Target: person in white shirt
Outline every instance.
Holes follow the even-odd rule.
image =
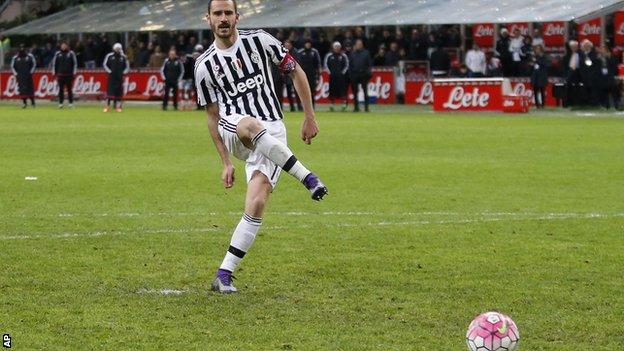
[[[534,46],[538,46],[545,47],[545,43],[542,36],[541,31],[540,29],[536,28],[533,31],[533,36],[532,45]]]
[[[486,68],[487,66],[485,53],[481,50],[478,44],[474,43],[471,50],[466,53],[465,62],[468,69],[468,76],[472,78],[475,77],[484,77],[486,72]]]
[[[513,32],[512,39],[510,40],[509,49],[512,59],[512,67],[511,76],[518,76],[521,69],[522,59],[522,48],[524,44],[524,39],[519,29],[517,27]]]

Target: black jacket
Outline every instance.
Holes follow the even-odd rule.
[[[548,70],[550,65],[550,61],[543,53],[540,57],[536,55],[532,63],[531,70],[531,82],[532,86],[539,88],[545,88],[548,82]]]
[[[185,71],[184,66],[179,59],[170,60],[168,57],[164,62],[161,68],[161,75],[165,82],[169,84],[175,84],[183,78]]]
[[[18,78],[23,77],[27,77],[31,75],[34,71],[36,67],[36,61],[35,57],[31,54],[18,54],[13,57],[11,64],[11,68],[13,72]]]
[[[348,71],[349,67],[349,60],[346,54],[342,53],[338,54],[332,52],[327,54],[325,58],[325,67],[330,73],[330,75],[346,75]]]
[[[128,73],[130,69],[129,61],[127,60],[126,56],[122,54],[118,54],[113,52],[108,54],[105,58],[103,63],[103,67],[109,74],[111,78],[117,80],[121,81],[124,74]]]
[[[350,56],[350,68],[351,76],[355,77],[358,76],[369,76],[372,74],[372,70],[373,62],[370,53],[365,49],[358,51],[353,51]]]
[[[604,57],[598,57],[599,74],[601,78],[599,81],[599,87],[604,89],[608,89],[616,86],[616,77],[619,73],[618,66],[617,62],[615,58],[611,56],[602,58]]]
[[[65,52],[61,51],[56,52],[52,64],[53,74],[57,76],[72,76],[76,74],[77,66],[77,61],[76,56],[74,52],[70,50]]]
[[[498,57],[499,57],[502,63],[508,62],[511,61],[511,54],[509,50],[510,42],[510,38],[508,37],[505,38],[501,37],[496,43],[496,53]]]
[[[194,69],[196,60],[194,59],[192,55],[188,54],[190,55],[186,55],[184,62],[184,72],[183,79],[188,80],[193,80],[194,82]]]
[[[587,53],[580,51],[579,56],[579,70],[582,83],[587,87],[592,88],[597,86],[600,84],[601,76],[601,69],[596,52],[592,49],[591,51]]]
[[[444,71],[448,72],[450,69],[450,57],[448,53],[444,50],[440,48],[431,53],[430,62],[430,71]]]
[[[307,49],[306,48],[298,50],[297,56],[299,63],[303,70],[306,74],[308,78],[313,77],[315,80],[321,68],[321,58],[319,52],[314,48]]]

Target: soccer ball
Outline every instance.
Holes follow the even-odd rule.
[[[494,312],[487,312],[475,318],[470,325],[466,334],[466,338],[469,350],[474,351],[516,351],[520,336],[517,327],[511,318],[500,313]]]

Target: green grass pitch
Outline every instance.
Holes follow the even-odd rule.
[[[235,187],[227,192],[220,184],[221,169],[201,112],[165,113],[154,107],[127,107],[123,113],[103,114],[98,106],[79,106],[74,110],[58,110],[50,106],[24,110],[7,104],[0,107],[0,334],[11,334],[14,349],[275,350],[465,350],[465,331],[473,316],[492,309],[511,315],[521,332],[520,350],[623,350],[624,338],[624,120],[619,114],[555,112],[525,115],[480,114],[433,114],[423,110],[364,114],[318,113],[321,133],[311,146],[305,146],[298,138],[302,114],[287,114],[290,143],[298,158],[318,173],[331,189],[325,202],[314,203],[302,186],[285,174],[270,201],[261,233],[237,273],[240,295],[218,296],[207,291],[229,242],[231,232],[241,215],[245,187],[243,163],[236,162],[238,178]]]

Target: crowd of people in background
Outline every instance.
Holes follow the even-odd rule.
[[[470,39],[462,40],[459,25],[437,26],[429,32],[426,26],[404,28],[366,28],[286,29],[270,30],[271,34],[284,43],[306,65],[311,85],[317,84],[322,68],[330,71],[330,100],[334,101],[342,99],[347,86],[351,85],[354,91],[366,85],[372,66],[397,66],[402,60],[428,62],[430,76],[438,77],[530,77],[536,92],[536,104],[539,108],[544,104],[543,89],[552,75],[562,77],[567,81],[565,104],[601,104],[606,107],[613,105],[619,106],[619,99],[615,99],[617,67],[622,54],[607,47],[596,49],[583,42],[581,51],[577,42],[571,41],[566,50],[566,54],[560,53],[550,56],[546,53],[540,29],[536,28],[528,35],[522,35],[518,28],[511,33],[505,28],[501,29],[494,47],[482,48]],[[145,34],[130,37],[124,51],[129,65],[134,69],[150,68],[161,69],[173,52],[184,66],[183,80],[192,81],[192,57],[209,47],[212,41],[209,31],[199,42],[197,32],[168,32],[149,35]],[[68,45],[75,54],[76,68],[95,69],[102,68],[107,55],[112,52],[112,45],[107,35],[85,35],[83,40],[71,40]],[[34,59],[37,68],[53,68],[54,60],[61,48],[61,44],[51,37],[43,40],[43,45],[34,42],[27,51]],[[289,92],[295,91],[287,77],[276,77],[277,83]],[[288,100],[292,100],[291,107],[296,105],[296,98],[288,93]],[[356,68],[351,61],[357,62]],[[366,95],[368,89],[362,89]]]

